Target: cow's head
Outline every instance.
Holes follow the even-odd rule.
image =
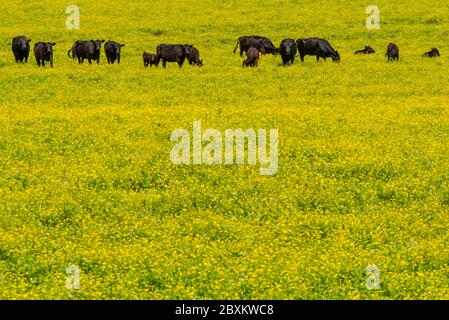
[[[266,39],[262,39],[262,42],[265,52],[270,54],[277,55],[279,52],[279,48],[276,48],[273,43],[270,40]]]
[[[183,46],[186,56],[186,57],[190,57],[191,52],[193,47],[193,45],[188,44],[184,44]]]
[[[440,55],[440,53],[438,49],[436,48],[432,48],[432,50],[431,51],[433,55],[439,57]]]
[[[122,44],[114,42],[109,42],[109,44],[114,52],[118,55],[116,56],[120,56],[121,48],[125,46],[125,44]]]
[[[375,50],[369,46],[365,46],[365,52],[369,54],[375,53]]]
[[[294,43],[284,43],[280,46],[281,47],[277,49],[277,52],[279,52],[281,48],[282,48],[284,52],[288,55],[291,55],[293,51],[294,47]]]
[[[53,51],[53,46],[57,45],[55,44],[57,43],[46,42],[48,43],[45,43],[44,47],[44,51],[46,54],[47,55],[52,55]]]
[[[17,43],[18,47],[22,50],[27,50],[29,48],[29,44],[32,40],[31,39],[21,38],[20,38]]]
[[[105,42],[105,40],[91,40],[94,44],[94,50],[98,52],[101,50],[101,43]]]
[[[340,55],[338,51],[337,50],[333,56],[332,54],[332,60],[335,62],[340,62],[341,57],[340,56]]]

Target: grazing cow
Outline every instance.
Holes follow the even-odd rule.
[[[260,51],[257,49],[252,47],[248,49],[247,54],[247,59],[245,59],[243,63],[243,67],[257,67],[260,56]]]
[[[279,52],[281,56],[283,63],[284,67],[285,66],[290,63],[292,65],[293,65],[297,51],[297,46],[295,40],[293,39],[288,38],[283,40],[282,41],[279,48]]]
[[[359,50],[355,51],[354,55],[361,54],[374,54],[375,52],[375,50],[371,47],[367,45],[364,46],[366,47],[362,50]]]
[[[326,40],[318,38],[306,38],[297,40],[297,45],[300,56],[302,62],[304,62],[304,57],[307,55],[316,56],[317,62],[321,58],[325,59],[331,57],[334,62],[340,62],[340,56],[338,52],[333,49],[330,43]]]
[[[12,49],[16,62],[17,63],[21,62],[21,63],[25,62],[25,64],[28,60],[30,50],[30,46],[29,43],[33,40],[27,38],[26,36],[17,36],[13,39],[12,44]]]
[[[393,43],[389,43],[387,47],[387,51],[385,55],[386,56],[388,57],[388,61],[395,61],[393,60],[399,61],[399,49],[397,45]]]
[[[423,54],[423,57],[427,57],[432,58],[439,57],[440,55],[440,53],[438,49],[436,48],[431,48],[431,51],[427,52]]]
[[[164,69],[167,62],[177,62],[179,67],[182,68],[184,62],[186,58],[190,53],[193,46],[192,45],[170,44],[161,44],[157,46],[157,55],[162,61]]]
[[[36,60],[38,66],[45,66],[45,61],[50,62],[50,65],[53,69],[53,48],[56,44],[57,43],[45,42],[37,42],[34,47],[34,53]]]
[[[114,64],[117,59],[117,64],[120,64],[121,56],[121,48],[125,46],[125,44],[121,44],[110,40],[105,43],[104,48],[108,63],[109,64]]]
[[[144,51],[143,56],[144,65],[147,69],[148,65],[153,66],[153,65],[157,67],[159,65],[160,59],[156,54],[153,54],[145,52]]]
[[[187,55],[186,57],[190,65],[196,65],[200,67],[203,66],[203,60],[200,59],[200,54],[198,49],[194,47],[192,47],[190,51]]]
[[[72,47],[68,52],[68,56],[74,59],[77,56],[79,64],[83,63],[85,59],[88,59],[89,64],[96,60],[98,65],[100,62],[101,44],[106,40],[93,40],[87,41],[81,40],[77,40]],[[72,52],[72,57],[70,56],[70,52]]]
[[[238,38],[237,45],[233,52],[235,53],[240,46],[240,56],[243,57],[243,53],[248,51],[248,49],[252,47],[257,49],[263,54],[271,54],[275,55],[278,54],[278,49],[274,45],[268,38],[259,36],[243,36]]]

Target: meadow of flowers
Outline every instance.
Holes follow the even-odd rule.
[[[369,2],[336,0],[230,1],[84,1],[5,1],[0,12],[0,299],[436,299],[449,298],[449,48],[449,8],[444,1],[427,2],[411,0]],[[207,128],[279,128],[279,170],[274,177],[260,176],[258,166],[238,165],[174,165],[170,160],[170,133],[177,128],[189,128],[198,119]],[[280,57],[263,56],[258,68],[242,69],[242,58],[232,52],[239,35],[264,34],[278,45],[282,39],[315,36],[328,39],[341,55],[342,63],[318,62],[311,56],[291,67],[279,67]],[[191,43],[200,50],[205,67],[143,68],[142,51],[155,52],[157,43]],[[124,43],[121,65],[107,66],[103,51],[101,65],[80,65],[67,57],[67,51],[76,39],[111,39]],[[32,56],[27,65],[15,65],[10,46],[13,36],[24,34],[35,41],[55,41],[55,68],[38,68]],[[81,14],[80,30],[66,30],[66,6],[78,4]],[[366,29],[366,6],[376,4],[381,10],[380,30]],[[384,54],[390,40],[401,48],[401,62],[387,64]],[[80,269],[79,288],[68,288],[66,269],[72,265]],[[378,52],[370,56],[353,56],[353,52],[369,44]],[[433,47],[440,48],[441,58],[425,59],[419,55]],[[373,278],[366,269],[370,265],[378,269],[375,287],[367,285]]]

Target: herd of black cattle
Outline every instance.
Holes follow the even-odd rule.
[[[325,60],[330,57],[334,62],[340,62],[340,55],[327,40],[316,38],[307,38],[295,40],[289,38],[281,41],[279,48],[275,47],[272,41],[265,37],[255,36],[244,36],[239,38],[233,53],[240,47],[240,56],[246,53],[246,58],[243,62],[243,67],[257,67],[261,54],[272,54],[281,56],[283,65],[293,64],[298,53],[303,63],[305,55],[316,56],[317,62],[321,58]],[[158,66],[161,60],[164,68],[167,62],[176,62],[181,68],[186,60],[192,65],[202,66],[204,61],[200,59],[199,50],[192,45],[184,44],[159,44],[155,54],[144,52],[143,57],[144,66]],[[101,44],[106,40],[77,40],[68,51],[68,56],[73,59],[77,58],[80,65],[87,59],[90,65],[93,61],[100,63]],[[45,62],[49,62],[53,68],[53,47],[57,43],[49,42],[37,42],[34,47],[34,53],[38,66],[45,66]],[[17,63],[28,62],[31,40],[24,36],[18,36],[13,39],[12,50]],[[108,64],[120,63],[121,57],[121,48],[126,45],[109,40],[103,45]],[[389,42],[385,56],[391,61],[399,61],[399,47],[395,44]],[[424,53],[423,57],[440,57],[439,49],[433,48],[428,52]],[[358,50],[353,54],[371,54],[376,52],[369,45],[362,50]]]

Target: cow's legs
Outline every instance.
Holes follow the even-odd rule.
[[[88,58],[88,63],[91,64],[92,62],[91,58]]]
[[[178,60],[178,64],[181,69],[185,60],[185,58],[182,58]]]
[[[163,60],[163,68],[166,68],[166,60]]]
[[[36,58],[36,61],[39,68],[41,64],[39,58]]]
[[[42,63],[41,63],[44,68],[45,65],[45,61],[46,60],[42,59]]]

